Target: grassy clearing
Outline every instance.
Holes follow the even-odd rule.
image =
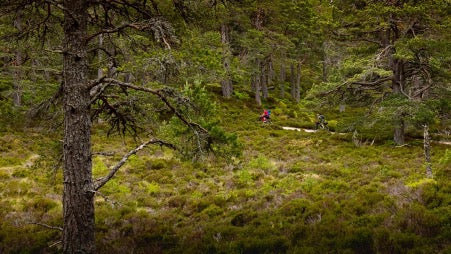
[[[355,147],[349,135],[335,135],[325,132],[310,133],[280,130],[280,126],[290,122],[296,123],[297,118],[290,117],[296,110],[282,107],[282,121],[275,117],[272,125],[263,125],[255,119],[261,110],[252,106],[236,107],[233,100],[221,106],[229,113],[223,117],[223,124],[230,131],[236,133],[245,148],[243,157],[234,159],[228,163],[212,160],[194,164],[178,160],[169,150],[153,147],[140,152],[127,163],[114,180],[108,182],[101,191],[107,198],[97,196],[96,203],[97,244],[99,253],[128,253],[132,250],[137,253],[384,253],[443,253],[450,251],[451,227],[451,167],[450,148],[444,145],[433,145],[433,159],[434,179],[426,179],[421,143],[397,148],[381,141],[372,146]],[[62,171],[57,167],[59,143],[57,138],[42,134],[10,133],[2,137],[0,172],[0,253],[58,252],[59,245],[47,247],[58,239],[60,233],[27,223],[35,220],[51,225],[61,225]],[[94,178],[103,175],[124,153],[136,144],[132,139],[105,138],[103,125],[94,128],[93,152],[111,152],[111,156],[95,155],[93,159]],[[298,121],[298,127],[307,126],[308,122],[305,117]]]

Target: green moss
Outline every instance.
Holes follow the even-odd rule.
[[[267,158],[263,155],[259,155],[258,157],[254,159],[249,162],[248,166],[253,169],[260,169],[265,171],[266,172],[275,169],[274,164]]]
[[[4,180],[10,178],[11,176],[9,173],[2,170],[0,172],[0,179]]]
[[[287,101],[281,103],[273,102],[274,121],[272,126],[263,126],[255,120],[261,110],[250,99],[245,106],[233,98],[224,102],[225,113],[219,113],[226,128],[235,133],[244,147],[244,155],[225,161],[209,158],[196,163],[180,161],[172,151],[149,148],[132,157],[109,183],[99,190],[120,206],[96,196],[96,230],[98,253],[122,253],[126,252],[147,253],[395,253],[437,253],[445,251],[451,237],[450,222],[451,186],[449,182],[448,151],[439,146],[433,152],[434,180],[426,179],[423,164],[423,153],[421,143],[409,142],[410,146],[398,148],[378,142],[370,146],[355,147],[350,136],[327,133],[311,133],[281,130],[275,125],[290,124],[285,126],[313,126],[312,113]],[[58,138],[39,136],[40,142],[31,142],[26,135],[6,137],[5,141],[17,139],[16,143],[2,142],[11,149],[0,149],[1,158],[10,158],[0,173],[0,250],[10,253],[20,253],[23,238],[31,247],[24,248],[25,252],[49,252],[46,246],[60,235],[55,234],[51,236],[41,233],[49,230],[14,226],[10,222],[21,221],[23,214],[40,217],[52,225],[61,225],[62,170],[54,167],[58,159],[61,145]],[[114,165],[128,149],[133,147],[134,141],[128,138],[124,141],[118,137],[104,138],[105,126],[100,126],[93,132],[94,151],[118,151],[116,156],[103,156],[93,157],[94,178],[108,173],[108,165]],[[340,115],[336,112],[327,116],[330,124],[337,120],[337,129],[344,125]],[[41,154],[40,158],[23,168],[29,154]],[[296,114],[298,118],[287,118]]]
[[[16,157],[7,156],[4,156],[0,157],[0,167],[10,166],[14,166],[21,165],[23,163],[23,159]]]
[[[120,183],[118,179],[117,181],[117,177],[111,180],[103,187],[102,188],[102,193],[106,194],[107,195],[113,194],[117,195],[121,195],[130,194],[131,192],[130,188],[125,185]]]
[[[254,174],[252,174],[249,170],[245,169],[238,171],[235,176],[235,180],[238,185],[244,187],[248,186],[253,185],[254,181]]]
[[[109,171],[108,167],[105,164],[102,158],[100,157],[94,157],[93,160],[93,165],[92,170],[94,177],[98,177],[106,175]]]
[[[31,207],[36,210],[42,212],[47,212],[52,209],[56,207],[57,207],[58,203],[53,200],[45,198],[36,198],[31,201],[30,206]]]
[[[146,193],[152,195],[160,193],[160,185],[158,183],[152,182],[150,183],[146,181],[142,181],[137,184],[142,188],[143,188]]]
[[[444,154],[443,155],[439,160],[439,162],[440,164],[449,165],[451,164],[451,149],[446,149]]]

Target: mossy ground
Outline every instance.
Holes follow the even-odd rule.
[[[451,227],[451,169],[450,148],[444,145],[433,145],[433,161],[434,179],[426,179],[421,142],[412,141],[410,146],[396,147],[382,140],[372,145],[356,147],[349,136],[325,132],[309,133],[283,130],[279,127],[290,124],[305,127],[313,126],[314,114],[273,101],[273,125],[264,125],[256,120],[261,110],[251,103],[239,105],[232,100],[220,103],[224,113],[222,124],[228,131],[236,133],[244,146],[243,156],[225,161],[212,159],[199,163],[180,161],[171,151],[155,147],[144,150],[133,156],[114,178],[100,191],[109,199],[99,196],[95,199],[97,249],[99,253],[368,253],[445,253],[450,251]],[[61,226],[62,173],[59,164],[59,137],[28,129],[28,132],[2,133],[0,140],[0,253],[41,253],[58,252],[60,245],[48,246],[59,240],[60,232],[29,224],[34,221]],[[128,150],[136,145],[135,140],[116,137],[106,137],[104,125],[96,125],[93,130],[93,152],[114,152],[111,156],[95,155],[93,159],[94,178],[104,175]]]

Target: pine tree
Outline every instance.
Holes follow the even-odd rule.
[[[337,83],[335,88],[329,90],[328,94],[340,94],[341,98],[349,97],[348,93],[354,93],[354,100],[367,101],[372,105],[383,103],[390,106],[393,122],[393,133],[395,144],[402,145],[405,141],[405,129],[409,112],[409,102],[428,100],[428,96],[438,90],[443,90],[443,77],[447,75],[437,70],[447,62],[439,55],[448,51],[442,51],[438,55],[439,47],[444,46],[443,40],[449,32],[449,26],[446,22],[446,10],[450,5],[444,1],[356,1],[338,1],[334,2],[336,8],[334,17],[336,26],[332,32],[336,39],[346,43],[351,54],[341,67],[345,82]],[[436,22],[444,23],[438,26]],[[355,94],[361,95],[355,98]]]

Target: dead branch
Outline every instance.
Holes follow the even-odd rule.
[[[62,240],[59,240],[53,243],[48,246],[50,248],[62,243]]]
[[[168,147],[174,150],[178,150],[177,149],[173,144],[157,139],[153,138],[148,141],[144,143],[143,143],[123,156],[123,157],[110,171],[107,176],[98,179],[94,184],[94,191],[98,190],[110,180],[113,178],[116,173],[126,162],[130,156],[135,154],[139,151],[143,149],[150,144],[155,144]]]
[[[93,152],[92,155],[108,156],[113,156],[117,153],[113,152]]]
[[[90,90],[94,88],[98,85],[103,83],[103,82],[107,77],[105,74],[104,76],[97,78],[99,79],[92,80],[89,82],[88,83],[88,89],[90,89]]]
[[[413,98],[407,94],[404,90],[403,85],[402,86],[401,82],[398,82],[400,88],[400,92],[410,100],[411,100],[415,99]]]
[[[102,47],[93,47],[95,48],[90,48],[88,51],[88,53],[95,52],[99,50],[103,51],[106,54],[110,57],[113,57],[113,55],[106,49]]]
[[[46,224],[38,222],[29,222],[26,224],[31,224],[40,226],[50,229],[56,230],[63,231],[63,228],[62,227],[54,226],[53,226]]]
[[[111,29],[105,29],[97,32],[93,34],[86,37],[85,40],[87,42],[102,34],[107,34],[116,33],[121,31],[127,28],[134,28],[138,30],[142,30],[146,28],[146,25],[145,25],[141,23],[127,23]]]
[[[103,194],[98,191],[95,191],[95,194],[97,194],[104,198],[105,201],[111,203],[113,207],[116,206],[120,207],[121,205],[122,207],[122,204],[109,198],[109,197]]]

